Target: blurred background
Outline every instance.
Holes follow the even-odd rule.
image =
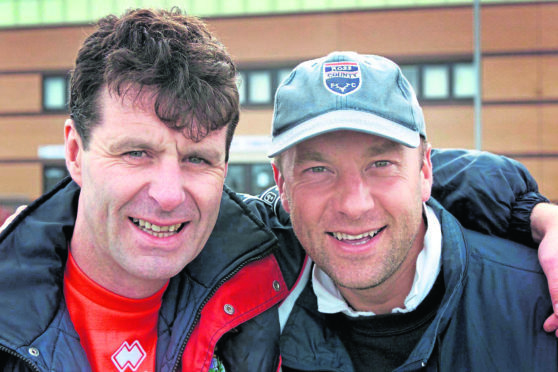
[[[176,5],[190,14],[201,16],[226,46],[237,62],[240,70],[241,118],[232,147],[227,183],[238,192],[257,193],[273,184],[271,168],[265,154],[269,140],[274,91],[279,83],[295,65],[304,60],[322,56],[334,50],[349,50],[387,56],[401,65],[404,73],[414,86],[425,113],[429,141],[436,147],[455,147],[484,150],[506,155],[521,161],[537,179],[541,191],[554,202],[558,202],[558,1],[452,0],[182,0],[0,0],[0,221],[18,205],[28,203],[49,189],[67,174],[63,157],[63,125],[67,116],[68,75],[80,44],[93,29],[91,25],[98,18],[110,13],[119,14],[128,8],[145,7],[168,8]]]

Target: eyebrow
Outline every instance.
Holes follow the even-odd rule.
[[[302,164],[306,162],[324,162],[325,160],[324,156],[322,156],[322,153],[315,151],[303,151],[301,152],[297,151],[295,158],[294,164],[297,165]]]
[[[371,157],[381,155],[390,152],[394,152],[394,151],[398,153],[402,151],[402,145],[392,141],[386,141],[379,145],[370,146],[366,151],[366,155]],[[296,165],[301,164],[307,162],[323,162],[327,161],[327,160],[323,153],[318,151],[312,151],[310,150],[306,151],[297,151],[296,157],[294,162]]]
[[[125,139],[109,145],[109,151],[113,153],[117,153],[125,150],[134,149],[152,149],[153,145],[145,141],[140,139],[130,138]]]
[[[384,141],[383,143],[378,146],[372,146],[368,148],[367,153],[370,156],[375,156],[383,154],[390,152],[398,152],[398,153],[402,151],[402,145],[398,143],[391,141]]]
[[[163,151],[158,144],[154,144],[142,139],[136,138],[126,138],[121,141],[111,144],[108,148],[110,152],[115,154],[133,149],[142,150],[149,150],[157,152]],[[224,160],[225,156],[218,150],[209,147],[197,146],[189,147],[178,152],[182,156],[192,157],[198,156],[214,162],[219,162],[220,160]]]
[[[205,149],[191,149],[190,151],[186,151],[184,152],[185,156],[197,156],[202,157],[213,162],[217,162],[224,161],[225,157],[225,153],[215,149],[203,148]]]

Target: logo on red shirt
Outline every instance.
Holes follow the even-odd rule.
[[[136,340],[131,345],[126,341],[122,344],[118,350],[113,354],[111,358],[114,364],[120,372],[124,372],[128,367],[133,371],[136,371],[146,357],[146,353],[142,347],[138,340]]]

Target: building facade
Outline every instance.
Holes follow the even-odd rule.
[[[242,113],[231,155],[228,182],[236,190],[255,193],[273,183],[269,161],[264,154],[269,138],[274,89],[290,69],[303,60],[322,56],[334,50],[349,50],[386,56],[399,63],[416,90],[426,117],[429,140],[435,147],[476,148],[476,133],[474,97],[478,89],[473,61],[474,52],[473,11],[472,4],[437,5],[253,15],[243,16],[207,17],[206,21],[227,47],[239,65]],[[538,181],[541,191],[553,201],[558,202],[558,1],[534,2],[484,2],[480,8],[481,42],[481,81],[480,88],[482,108],[481,149],[509,156],[523,162]],[[80,44],[92,28],[88,24],[0,28],[0,204],[10,207],[33,200],[51,187],[65,172],[62,150],[64,122],[67,118],[67,77]]]

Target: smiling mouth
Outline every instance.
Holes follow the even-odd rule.
[[[164,238],[172,236],[178,234],[182,230],[186,223],[182,223],[170,225],[161,226],[153,224],[145,220],[131,217],[129,219],[141,230],[153,236],[160,238]]]
[[[339,241],[356,245],[363,244],[367,242],[379,233],[385,229],[385,226],[379,229],[371,231],[356,235],[352,235],[344,233],[338,232],[327,232],[327,234],[333,237]]]

